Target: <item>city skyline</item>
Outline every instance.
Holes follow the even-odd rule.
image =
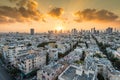
[[[28,31],[32,28],[34,28],[36,32],[46,32],[49,30],[70,30],[74,28],[78,29],[78,30],[82,29],[89,30],[94,27],[97,29],[101,30],[105,30],[108,27],[117,28],[115,29],[120,30],[120,9],[119,5],[120,1],[116,0],[112,1],[114,0],[104,1],[103,3],[103,0],[92,0],[94,1],[86,0],[59,0],[61,1],[53,0],[12,0],[0,0],[1,1],[0,4],[0,32],[30,32]]]
[[[0,0],[0,80],[120,80],[120,5],[119,7],[120,0]]]

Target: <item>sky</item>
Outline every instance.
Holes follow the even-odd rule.
[[[108,27],[112,27],[118,29],[116,30],[120,30],[120,5],[119,7],[120,0],[0,0],[0,32],[29,32],[31,28],[35,28],[35,32],[46,32],[49,30],[54,30],[59,29],[66,30],[70,30],[74,28],[78,29],[79,30],[83,29],[88,30],[91,28],[95,27],[95,28],[100,30],[104,30]]]

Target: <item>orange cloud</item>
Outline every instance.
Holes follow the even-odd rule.
[[[33,20],[37,21],[41,20],[42,15],[37,8],[38,6],[37,2],[34,0],[10,0],[11,2],[15,2],[18,7],[19,8],[14,7],[4,6],[0,6],[0,23],[9,22],[7,23],[12,22],[27,22]]]
[[[92,21],[105,22],[117,21],[117,20],[119,17],[115,14],[114,13],[107,10],[102,10],[90,9],[86,9],[82,11],[77,11],[75,14],[76,18],[75,21],[77,22],[88,21]]]
[[[48,14],[53,17],[56,18],[60,18],[60,17],[63,13],[64,12],[63,8],[53,8]]]

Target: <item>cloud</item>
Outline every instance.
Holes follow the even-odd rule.
[[[92,21],[105,22],[117,21],[117,20],[119,17],[115,14],[114,13],[107,10],[102,10],[90,9],[86,9],[82,11],[78,11],[74,14],[76,17],[75,21],[77,22],[88,21]]]
[[[6,18],[8,17],[0,16],[0,23],[7,23],[5,22],[10,23],[12,23],[16,20],[10,19]]]
[[[48,14],[53,17],[56,18],[60,18],[60,17],[63,13],[64,12],[63,8],[53,8]]]
[[[8,0],[11,2],[15,2],[19,0],[17,0]]]
[[[3,22],[16,22],[14,21],[19,22],[25,22],[23,21],[28,19],[25,19],[19,11],[15,8],[13,8],[5,6],[0,6],[0,18],[1,20],[0,21]]]
[[[24,22],[33,21],[31,20],[37,21],[41,20],[42,15],[37,8],[38,6],[37,2],[35,1],[37,0],[10,0],[8,1],[16,3],[17,8],[15,7],[4,6],[0,6],[0,23],[8,22],[12,23],[10,22]]]
[[[20,6],[19,11],[23,17],[31,20],[39,21],[41,19],[42,15],[38,10],[32,10],[26,9],[23,7],[21,7]]]
[[[28,9],[29,10],[33,10],[31,11],[37,10],[38,4],[36,1],[32,0],[33,1],[29,1],[27,5]]]

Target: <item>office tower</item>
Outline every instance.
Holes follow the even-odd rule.
[[[71,30],[71,33],[75,35],[76,34],[78,33],[77,29],[75,28]]]
[[[117,29],[115,27],[114,32],[117,32]]]
[[[34,28],[30,29],[30,34],[33,35],[34,35],[34,29],[32,29]]]
[[[95,27],[93,28],[91,28],[91,33],[96,33],[96,31]]]
[[[113,32],[113,28],[109,27],[106,29],[106,33],[112,33]]]

